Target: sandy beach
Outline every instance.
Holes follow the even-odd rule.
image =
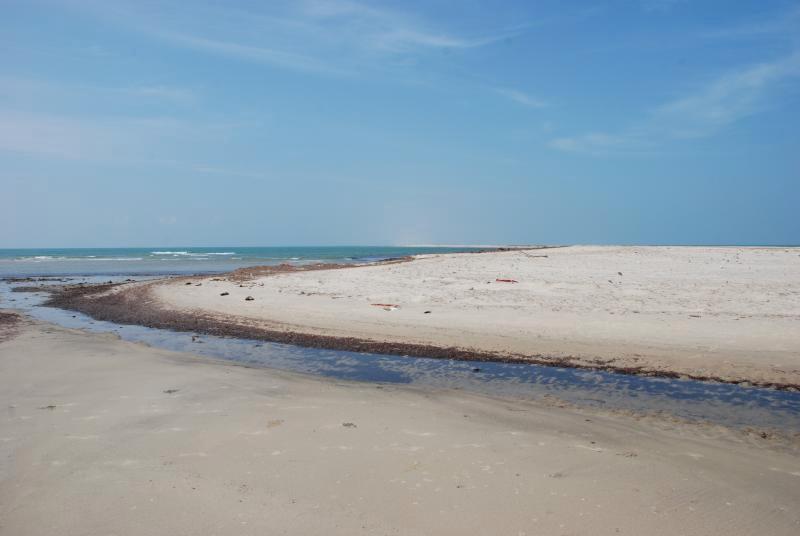
[[[0,425],[0,533],[12,535],[77,534],[476,534],[796,534],[800,526],[800,468],[796,446],[724,429],[652,418],[641,419],[533,403],[498,400],[465,394],[323,380],[262,369],[253,369],[124,342],[111,335],[92,335],[23,319],[13,324],[5,317],[0,345],[0,398],[5,409]]]
[[[185,316],[183,323],[190,326],[193,318],[273,333],[267,338],[293,334],[288,342],[308,343],[315,337],[340,339],[324,343],[362,350],[358,342],[377,343],[363,348],[380,353],[387,342],[389,351],[421,355],[445,348],[441,356],[503,358],[564,365],[597,367],[626,372],[676,374],[697,378],[775,386],[800,386],[800,251],[796,248],[626,247],[570,247],[468,254],[418,256],[413,261],[355,268],[283,273],[249,277],[212,277],[147,284],[147,294],[127,303],[124,310],[143,306]]]
[[[0,192],[0,536],[620,536],[800,536],[800,231],[797,145],[800,138],[800,0],[745,0],[717,6],[674,0],[623,2],[406,2],[379,0],[197,0],[4,2],[0,22]]]

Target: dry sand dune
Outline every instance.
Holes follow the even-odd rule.
[[[574,247],[556,249],[423,256],[406,263],[271,275],[244,282],[206,278],[198,286],[172,282],[153,285],[152,292],[164,308],[241,319],[266,328],[317,335],[457,347],[522,356],[537,355],[578,364],[663,371],[734,381],[800,385],[800,248],[615,247]]]

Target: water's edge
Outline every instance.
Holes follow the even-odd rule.
[[[500,397],[535,400],[551,396],[579,406],[646,413],[662,412],[691,421],[702,421],[737,428],[774,429],[790,433],[800,433],[800,393],[748,386],[684,379],[627,375],[610,372],[527,364],[411,357],[303,347],[238,338],[231,338],[100,321],[79,313],[41,306],[47,295],[40,293],[11,293],[12,284],[1,282],[0,297],[4,306],[20,310],[34,318],[69,328],[115,333],[124,340],[145,343],[154,347],[191,353],[246,364],[345,380],[404,384],[441,389],[459,389]]]

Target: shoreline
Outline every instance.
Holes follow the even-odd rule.
[[[388,338],[381,339],[344,335],[333,330],[311,331],[302,326],[278,320],[244,316],[208,309],[177,307],[164,300],[163,288],[195,293],[197,288],[191,286],[185,291],[180,286],[190,281],[232,291],[231,283],[245,288],[245,292],[253,292],[257,281],[275,280],[277,276],[312,275],[327,271],[379,269],[393,266],[419,263],[420,259],[440,258],[443,254],[414,258],[393,259],[388,262],[364,265],[311,265],[298,268],[286,265],[269,267],[246,268],[227,274],[175,278],[119,287],[103,285],[65,289],[51,296],[50,305],[82,312],[96,319],[145,326],[291,344],[307,347],[430,358],[517,363],[606,371],[618,373],[751,385],[782,390],[800,390],[800,381],[795,379],[762,378],[728,374],[700,373],[648,363],[647,359],[636,359],[637,363],[623,362],[601,355],[563,355],[533,352],[524,354],[464,346],[411,342]],[[527,257],[531,255],[519,250],[511,250]]]
[[[539,355],[509,355],[466,348],[383,341],[317,334],[290,330],[268,329],[235,317],[165,309],[151,294],[148,287],[164,281],[157,280],[129,289],[123,289],[108,293],[121,284],[84,285],[80,287],[54,291],[44,305],[82,313],[96,320],[176,331],[255,340],[311,348],[433,359],[450,359],[468,362],[495,362],[525,364],[611,372],[620,374],[714,382],[800,392],[800,383],[762,382],[757,380],[733,379],[720,376],[695,375],[666,370],[653,369],[646,367],[622,367],[604,363],[599,359],[593,363],[584,359]],[[183,276],[169,280],[204,278],[208,276]]]

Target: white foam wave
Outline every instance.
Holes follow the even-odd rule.
[[[109,258],[96,257],[92,258],[76,258],[70,260],[80,260],[101,261],[140,261],[144,259],[141,257],[131,257]]]
[[[194,258],[206,258],[210,255],[219,256],[231,256],[236,254],[236,252],[203,252],[181,251],[152,251],[150,255],[157,256],[171,256],[175,257],[180,256]]]

